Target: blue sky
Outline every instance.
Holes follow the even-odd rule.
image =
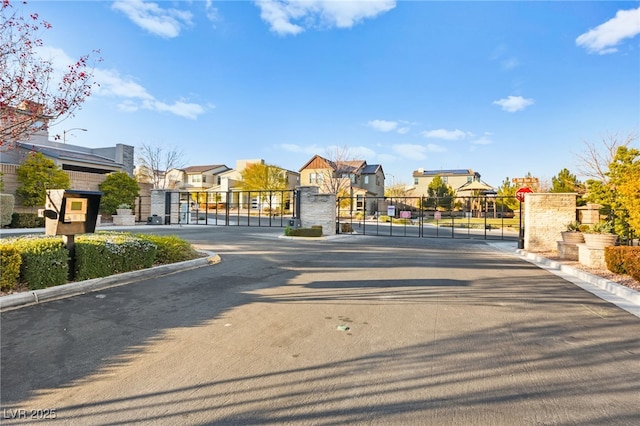
[[[96,147],[122,143],[138,146],[145,144],[183,150],[186,165],[225,164],[234,168],[236,159],[261,158],[270,163],[296,171],[315,154],[325,155],[332,147],[348,147],[352,157],[383,166],[389,182],[411,183],[413,170],[469,168],[480,173],[483,180],[496,187],[505,179],[531,174],[547,181],[565,167],[576,173],[577,154],[584,151],[584,141],[597,142],[605,135],[617,132],[626,135],[640,130],[640,2],[535,2],[337,1],[333,0],[283,1],[35,1],[28,3],[24,10],[36,11],[54,27],[42,35],[55,63],[63,63],[100,48],[103,61],[95,65],[95,79],[101,84],[76,115],[52,128],[52,133],[78,127],[89,131],[68,131],[67,143]]]

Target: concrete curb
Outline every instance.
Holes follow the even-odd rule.
[[[207,255],[206,257],[134,271],[113,275],[111,276],[70,283],[48,288],[13,294],[0,297],[0,311],[3,311],[28,305],[43,303],[44,302],[77,295],[126,284],[148,278],[158,277],[176,272],[220,263],[221,259],[218,255],[212,252],[204,251],[199,251]]]
[[[640,292],[617,283],[559,262],[550,260],[534,253],[530,253],[522,249],[515,249],[511,247],[507,247],[503,244],[489,244],[502,251],[511,253],[522,259],[531,263],[556,275],[567,281],[572,283],[606,301],[613,304],[626,311],[640,318]]]
[[[594,285],[613,294],[626,299],[640,306],[640,292],[595,275],[586,272],[562,263],[544,258],[533,253],[529,253],[519,248],[516,253],[534,261],[534,262],[545,266],[549,269],[553,269],[562,271],[590,284]]]

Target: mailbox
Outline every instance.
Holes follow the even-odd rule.
[[[95,230],[98,214],[100,201],[102,193],[97,191],[65,190],[57,189],[55,190],[47,190],[45,208],[42,213],[45,218],[45,231],[46,235],[71,235],[96,232]]]

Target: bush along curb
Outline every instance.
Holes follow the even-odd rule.
[[[221,259],[218,255],[212,252],[198,251],[206,256],[201,258],[134,271],[83,281],[69,283],[43,289],[23,292],[0,297],[0,311],[31,305],[82,294],[139,281],[145,279],[157,277],[171,273],[220,263]]]

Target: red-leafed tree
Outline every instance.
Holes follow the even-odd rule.
[[[51,60],[45,59],[38,55],[37,50],[44,45],[39,33],[52,27],[35,13],[27,17],[19,15],[10,0],[0,0],[0,124],[0,151],[11,149],[17,140],[25,140],[31,135],[74,114],[87,97],[91,95],[93,73],[89,66],[90,55],[85,55],[70,65],[61,73],[55,69]]]

